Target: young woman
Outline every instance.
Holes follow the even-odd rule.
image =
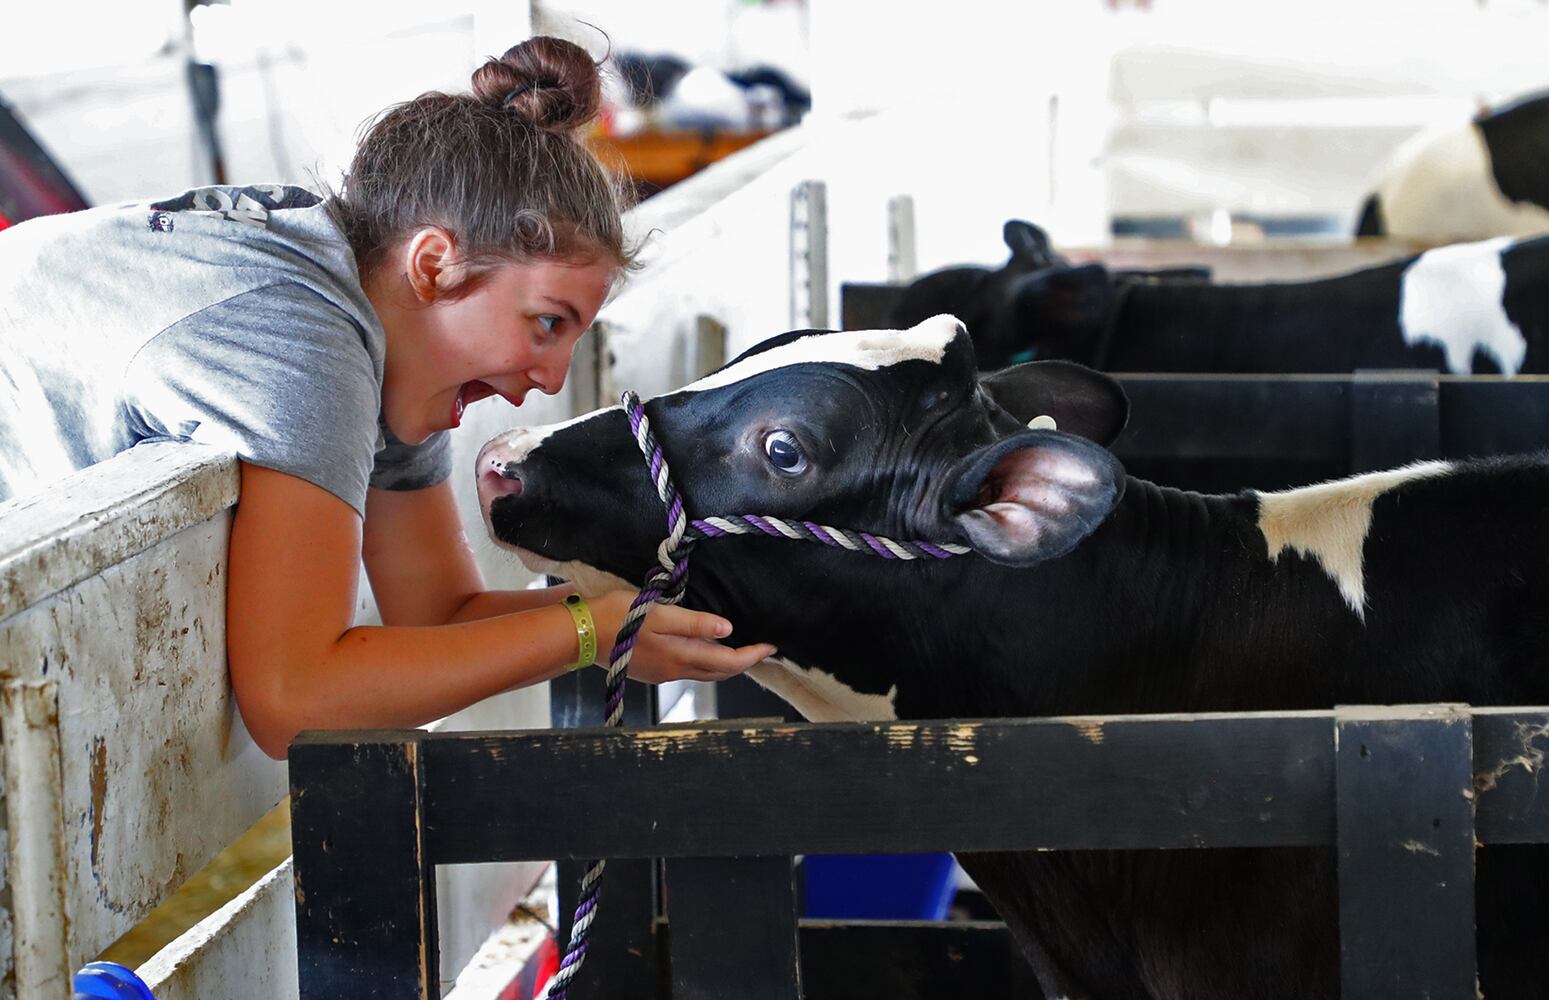
[[[277,759],[300,729],[416,726],[508,689],[549,679],[580,663],[583,630],[593,628],[604,651],[634,596],[621,590],[572,606],[566,590],[487,592],[464,535],[449,483],[449,432],[468,405],[497,394],[518,406],[530,391],[559,392],[576,343],[633,257],[624,239],[616,186],[574,134],[599,111],[599,79],[589,56],[573,44],[540,36],[476,70],[471,95],[429,93],[390,110],[365,134],[339,194],[325,199],[295,187],[202,188],[162,202],[115,206],[27,222],[0,235],[0,498],[33,490],[50,478],[148,440],[190,440],[229,448],[241,459],[241,492],[230,539],[226,646],[234,687],[248,730]],[[774,652],[768,645],[728,647],[726,620],[673,606],[651,611],[630,669],[639,681],[728,678]],[[362,556],[385,625],[351,627]]]

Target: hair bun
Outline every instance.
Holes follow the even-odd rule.
[[[576,44],[550,36],[535,36],[509,49],[501,57],[488,60],[472,74],[472,93],[481,101],[510,110],[540,129],[556,132],[571,132],[589,123],[598,115],[601,100],[599,71],[588,53]]]

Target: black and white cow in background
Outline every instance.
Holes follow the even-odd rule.
[[[1301,282],[1230,284],[1199,280],[1144,280],[1131,271],[1119,277],[1100,264],[1074,265],[1059,261],[1038,269],[1013,260],[1001,270],[954,268],[920,277],[904,291],[890,318],[902,328],[943,312],[960,316],[971,330],[981,366],[990,371],[1022,360],[1068,359],[1109,371],[1146,372],[1350,373],[1362,369],[1420,368],[1455,373],[1549,373],[1549,237],[1523,241],[1507,238],[1441,247],[1407,259],[1338,276]]]
[[[646,404],[691,515],[754,513],[803,518],[897,537],[963,543],[978,553],[936,563],[888,563],[805,542],[739,537],[701,542],[694,555],[685,602],[732,619],[740,642],[772,641],[784,658],[754,667],[756,678],[814,720],[1319,709],[1362,703],[1546,704],[1549,695],[1549,465],[1528,458],[1462,465],[1434,462],[1283,493],[1201,496],[1130,479],[1104,446],[1125,423],[1126,403],[1115,381],[1067,362],[1034,363],[979,377],[969,336],[948,316],[899,332],[797,332],[772,339],[712,375]],[[1333,851],[1293,849],[962,855],[962,861],[1013,929],[1049,997],[1236,1000],[1338,996],[1338,935]],[[513,430],[487,443],[476,463],[480,495],[492,533],[534,569],[561,573],[588,588],[642,579],[663,532],[663,513],[621,409],[613,407],[552,427]],[[1549,859],[1540,848],[1488,847],[1478,852],[1478,937],[1484,997],[1545,997],[1549,981]],[[1048,414],[1060,430],[1024,426]]]
[[[1549,93],[1529,96],[1502,107],[1485,111],[1469,122],[1425,130],[1399,148],[1383,168],[1373,194],[1364,202],[1357,225],[1357,236],[1386,236],[1428,244],[1470,241],[1505,235],[1523,236],[1549,232]]]

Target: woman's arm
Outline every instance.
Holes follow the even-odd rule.
[[[449,480],[426,489],[400,491],[373,489],[368,490],[362,555],[384,625],[428,625],[469,621],[554,605],[574,588],[567,586],[537,590],[487,591],[464,529]]]
[[[575,629],[568,613],[557,605],[454,624],[352,627],[362,543],[361,520],[345,501],[297,477],[242,463],[241,499],[232,529],[227,592],[227,650],[234,689],[248,730],[267,754],[282,759],[292,738],[303,729],[415,727],[451,713],[498,692],[555,677],[578,655]],[[651,680],[685,677],[716,679],[733,675],[774,652],[766,643],[737,649],[707,641],[728,625],[715,616],[673,607],[653,609],[632,662],[631,676]],[[421,619],[434,613],[437,601],[418,602],[397,591],[413,581],[396,573],[388,587],[387,614]],[[592,602],[600,633],[611,635],[621,621],[631,596],[621,591]]]

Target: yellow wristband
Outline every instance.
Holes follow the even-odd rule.
[[[591,611],[585,600],[579,594],[570,594],[562,602],[566,610],[570,613],[576,629],[579,649],[577,661],[567,667],[567,670],[576,670],[595,664],[597,657],[597,630]]]

